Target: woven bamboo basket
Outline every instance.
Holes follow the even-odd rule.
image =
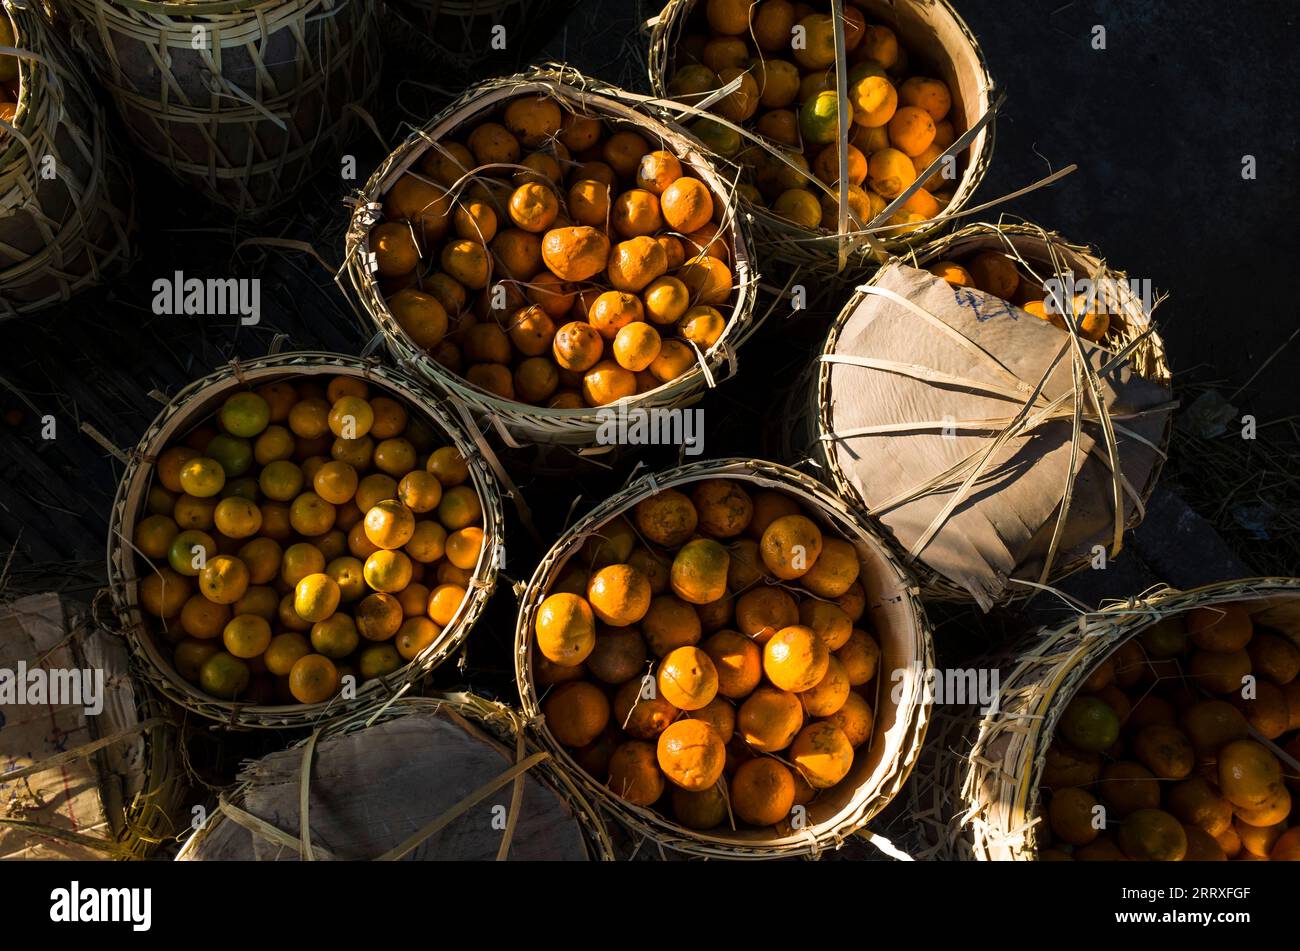
[[[793,389],[787,457],[809,459],[821,476],[854,507],[880,521],[894,548],[919,575],[927,599],[968,602],[973,598],[987,611],[994,603],[1026,598],[1034,592],[1033,584],[1050,584],[1090,565],[1093,556],[1087,551],[1064,552],[1051,547],[1039,569],[1020,564],[997,596],[964,587],[928,565],[924,551],[912,551],[894,535],[899,490],[912,486],[872,486],[891,496],[891,504],[874,511],[850,477],[841,447],[852,443],[853,455],[868,461],[851,467],[857,476],[870,478],[870,441],[938,426],[901,418],[888,428],[836,437],[833,416],[835,404],[832,383],[840,337],[850,319],[894,266],[907,265],[920,269],[936,261],[985,250],[1004,251],[1045,280],[1064,279],[1068,271],[1116,289],[1106,344],[1143,379],[1167,388],[1171,379],[1163,343],[1152,320],[1153,306],[1148,307],[1127,282],[1127,275],[1108,266],[1091,248],[1068,243],[1058,235],[1029,224],[979,223],[964,227],[894,261],[871,277],[849,300],[829,330],[821,358]],[[1168,415],[1156,449],[1155,463],[1140,485],[1123,485],[1128,517],[1117,520],[1112,506],[1111,519],[1120,523],[1106,540],[1112,557],[1120,550],[1122,532],[1139,524],[1159,477],[1171,435],[1173,403],[1159,408]],[[990,425],[970,426],[992,437],[1013,432],[1022,420],[1001,429],[988,419]],[[895,372],[925,378],[916,368],[876,368],[882,372]],[[1069,517],[1069,490],[1062,486],[1062,510]],[[907,498],[922,497],[931,489],[917,486]],[[1113,408],[1105,417],[1127,418],[1121,408]],[[940,536],[949,528],[941,523],[935,535]],[[1076,382],[1075,405],[1082,402]],[[1089,370],[1086,378],[1097,379],[1096,371]],[[1087,420],[1102,425],[1100,417]],[[1035,394],[1038,404],[1046,398]]]
[[[947,0],[847,0],[864,14],[868,22],[890,26],[909,55],[913,73],[920,64],[952,89],[952,120],[958,137],[944,153],[957,157],[961,173],[951,198],[938,216],[903,235],[886,221],[939,167],[942,157],[872,221],[856,223],[844,212],[834,226],[811,230],[795,224],[755,202],[744,202],[743,209],[752,221],[755,237],[763,248],[763,261],[800,269],[805,275],[829,277],[874,268],[892,253],[930,241],[946,230],[969,203],[991,164],[994,144],[995,84],[975,35]],[[677,67],[677,46],[689,32],[708,32],[701,0],[670,0],[652,23],[648,61],[650,83],[656,95],[667,100],[669,83]],[[847,101],[847,70],[844,59],[842,17],[836,20],[839,60],[835,80],[842,107]],[[744,141],[774,153],[768,141],[738,126],[730,126],[742,134]],[[819,12],[842,10],[846,0],[831,0],[815,4]],[[839,138],[842,155],[847,144],[849,130],[846,122]],[[812,187],[836,194],[814,178]],[[840,196],[839,207],[847,210],[847,202]]]
[[[1256,624],[1263,624],[1300,644],[1300,578],[1256,578],[1222,582],[1187,591],[1164,589],[1080,616],[1076,621],[1053,630],[1039,631],[1004,661],[1000,696],[994,709],[982,717],[937,719],[943,735],[918,766],[914,810],[931,846],[927,858],[1034,861],[1042,844],[1043,813],[1040,792],[1046,754],[1064,709],[1093,671],[1120,647],[1162,619],[1197,608],[1233,603],[1245,604]]]
[[[568,819],[580,833],[589,860],[610,862],[615,857],[605,824],[580,790],[550,756],[529,739],[523,720],[514,709],[471,693],[439,693],[397,700],[380,711],[355,715],[295,743],[289,750],[302,750],[303,795],[310,797],[313,757],[332,740],[365,732],[375,725],[408,718],[442,718],[461,728],[469,737],[494,749],[505,768],[491,780],[465,793],[464,798],[393,845],[389,852],[381,856],[336,854],[348,844],[314,842],[310,821],[294,829],[280,828],[269,819],[251,814],[245,797],[256,781],[246,781],[220,797],[215,812],[182,845],[177,861],[252,857],[255,849],[264,850],[258,857],[265,860],[298,860],[304,857],[391,860],[410,855],[446,828],[451,838],[430,844],[418,857],[433,860],[463,856],[441,854],[439,847],[460,848],[455,823],[485,810],[493,810],[504,817],[496,859],[509,859],[512,843],[543,850],[547,847],[533,828],[533,842],[524,842],[517,826],[527,778],[536,781],[568,808]],[[393,803],[393,815],[356,817],[355,824],[383,821],[376,835],[387,840],[404,833],[401,823],[415,827],[422,799]],[[240,843],[230,825],[239,825],[251,835]],[[559,825],[544,829],[548,836],[560,837],[567,831]],[[226,854],[214,840],[226,839]],[[412,749],[408,755],[418,758],[422,751]],[[471,777],[448,777],[445,782]]]
[[[381,52],[374,4],[360,0],[68,0],[74,36],[111,95],[137,147],[181,181],[238,214],[257,215],[292,197],[309,176],[326,162],[338,162],[359,113],[379,85]]]
[[[462,646],[488,601],[505,558],[503,516],[497,483],[474,441],[464,433],[445,404],[431,398],[417,382],[406,375],[371,362],[336,354],[299,352],[234,364],[192,383],[174,396],[150,426],[131,454],[114,498],[108,541],[108,574],[113,606],[146,678],[168,699],[200,715],[234,728],[291,728],[322,724],[352,711],[375,705],[411,686],[449,658]],[[403,403],[414,418],[420,418],[459,450],[468,463],[471,483],[482,505],[484,544],[465,598],[454,618],[431,645],[396,672],[358,686],[352,700],[338,695],[324,703],[270,706],[220,700],[205,693],[179,675],[149,629],[138,603],[138,582],[151,568],[151,563],[130,544],[152,480],[156,458],[168,446],[210,417],[232,392],[280,381],[319,378],[323,382],[336,375],[364,379],[372,388]]]
[[[736,373],[738,350],[758,326],[754,309],[758,278],[750,255],[748,234],[736,211],[734,188],[712,165],[701,144],[680,129],[648,114],[638,98],[560,67],[476,85],[422,129],[413,133],[376,171],[359,196],[346,239],[345,263],[353,289],[396,361],[461,403],[497,433],[511,450],[532,444],[557,444],[579,447],[596,447],[604,410],[646,410],[680,408],[690,405],[721,380]],[[502,399],[450,372],[414,343],[391,314],[375,275],[366,265],[370,255],[369,232],[376,223],[383,194],[430,149],[468,124],[499,112],[512,98],[541,94],[555,99],[565,111],[600,117],[614,128],[630,128],[674,151],[709,187],[722,214],[721,229],[730,244],[735,285],[729,303],[719,307],[728,320],[723,334],[707,352],[697,351],[697,364],[688,372],[655,389],[600,408],[554,409]],[[470,170],[462,187],[478,170]]]
[[[935,666],[929,625],[913,581],[885,545],[820,483],[784,466],[753,460],[734,459],[696,463],[639,478],[571,527],[542,560],[523,594],[515,641],[516,676],[525,714],[536,721],[541,742],[576,779],[595,803],[635,836],[679,852],[704,858],[761,859],[816,855],[839,848],[848,836],[860,831],[896,796],[906,781],[924,740],[931,712],[923,690],[921,672]],[[795,497],[806,509],[819,513],[823,529],[851,541],[859,553],[870,627],[881,648],[873,734],[844,780],[809,803],[806,827],[782,833],[758,829],[696,831],[677,824],[656,811],[628,803],[581,767],[546,727],[531,662],[535,612],[569,561],[602,526],[658,491],[716,477],[735,480],[753,487],[775,489]],[[892,854],[897,854],[885,840],[862,833]]]
[[[130,173],[113,152],[104,115],[67,48],[44,19],[36,3],[5,1],[3,9],[15,28],[18,48],[4,51],[18,59],[17,113],[11,122],[0,122],[0,318],[32,312],[61,302],[123,270],[129,262],[134,207]]]
[[[96,716],[52,700],[29,714],[21,707],[6,707],[5,731],[0,736],[0,760],[7,764],[0,778],[0,857],[36,859],[144,859],[176,834],[179,811],[187,792],[179,760],[178,729],[147,685],[133,679],[127,646],[94,621],[92,614],[50,592],[23,597],[0,607],[0,623],[6,642],[0,654],[9,667],[16,651],[31,668],[101,670],[104,677],[101,711]]]

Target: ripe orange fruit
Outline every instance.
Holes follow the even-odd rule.
[[[391,594],[376,591],[364,598],[354,609],[353,614],[358,633],[367,640],[376,641],[386,640],[396,635],[403,621],[404,612],[398,599]]]
[[[854,755],[853,748],[844,734],[839,728],[827,721],[819,721],[804,728],[791,744],[789,756],[792,762],[811,786],[820,789],[832,787],[842,780],[852,767]]]
[[[208,600],[199,593],[188,598],[184,603],[180,612],[180,620],[181,628],[189,637],[204,640],[215,638],[221,634],[232,616],[232,611],[229,606],[216,604]]]
[[[550,694],[543,706],[547,726],[556,739],[566,746],[579,747],[592,742],[603,732],[610,719],[610,705],[604,693],[598,688],[587,682],[565,683]]]
[[[1231,742],[1218,751],[1218,784],[1225,798],[1235,806],[1245,809],[1258,809],[1267,803],[1281,783],[1281,769],[1279,761],[1267,747],[1251,739],[1240,739]]]
[[[397,500],[386,500],[377,503],[366,513],[364,523],[366,536],[371,543],[382,549],[399,549],[412,539],[415,528],[415,514],[403,503]]]
[[[699,528],[703,533],[718,538],[730,538],[742,533],[753,517],[753,503],[748,493],[735,480],[721,479],[709,479],[698,483],[692,493],[691,498],[699,517]]]
[[[283,632],[272,637],[263,655],[264,663],[271,674],[278,676],[288,676],[297,661],[311,653],[311,649],[307,639],[297,632]]]
[[[224,699],[234,699],[244,694],[247,689],[251,676],[248,666],[245,662],[224,651],[218,651],[204,661],[199,671],[199,684],[204,691],[214,696]]]
[[[642,739],[654,739],[671,723],[678,718],[680,711],[656,689],[654,679],[630,679],[619,688],[614,698],[614,712],[617,726],[630,735]]]
[[[643,155],[636,171],[636,180],[637,186],[658,196],[672,183],[682,177],[683,171],[680,161],[670,151],[656,150]]]
[[[648,611],[651,601],[650,581],[636,569],[625,563],[602,568],[592,575],[587,588],[587,600],[594,614],[600,621],[613,627],[624,627],[641,621]]]
[[[477,564],[484,545],[484,534],[481,528],[474,526],[469,526],[446,536],[445,549],[447,560],[457,567],[466,570],[472,570]],[[442,528],[434,523],[421,523],[429,526],[430,531],[438,531]]]
[[[605,360],[598,363],[583,375],[582,384],[583,399],[589,406],[603,406],[634,395],[637,391],[636,375],[611,360]]]
[[[648,743],[634,740],[621,744],[610,757],[608,787],[623,799],[637,805],[650,806],[662,796],[664,789],[664,777],[659,767],[655,747]]]
[[[419,262],[421,253],[411,223],[403,221],[388,221],[375,226],[369,233],[369,243],[379,275],[385,278],[401,277],[413,271]]]
[[[804,724],[804,713],[801,703],[795,694],[767,686],[760,686],[742,702],[737,717],[737,727],[743,740],[755,751],[772,753],[781,751],[790,746]]]
[[[640,321],[625,325],[616,334],[612,348],[615,359],[619,366],[629,371],[636,372],[646,370],[658,355],[662,345],[660,335],[650,324]]]
[[[1144,861],[1181,861],[1187,852],[1187,836],[1181,824],[1170,814],[1158,809],[1141,809],[1127,816],[1118,833],[1118,845],[1129,859]]]
[[[621,179],[633,179],[643,156],[651,150],[645,139],[637,133],[629,131],[621,131],[615,133],[606,139],[602,147],[602,158]]]
[[[607,277],[614,290],[638,293],[668,271],[668,263],[665,249],[652,237],[643,235],[632,237],[615,245],[611,251],[607,267]]]
[[[687,646],[674,649],[661,660],[658,671],[657,682],[660,695],[678,709],[689,711],[699,710],[708,705],[716,696],[718,689],[718,675],[709,656],[697,647]]]
[[[806,574],[816,563],[823,547],[821,530],[809,519],[801,515],[787,515],[776,519],[764,530],[760,543],[760,553],[766,567],[774,576],[783,580],[793,580]]]
[[[644,669],[647,655],[645,642],[635,628],[606,628],[598,632],[593,650],[586,660],[586,666],[595,678],[607,684],[622,684],[635,677]]]
[[[1109,764],[1102,769],[1101,781],[1097,786],[1100,796],[1110,812],[1122,818],[1138,810],[1157,807],[1160,803],[1160,787],[1153,774],[1142,765],[1128,760]]]
[[[799,623],[799,609],[793,597],[780,587],[764,585],[751,590],[740,596],[736,604],[736,623],[739,631],[761,644],[765,644],[780,630]]]
[[[728,806],[727,799],[720,786],[715,785],[699,792],[691,792],[676,786],[672,789],[672,813],[677,822],[685,827],[701,831],[711,829],[726,821],[728,814]]]
[[[735,723],[735,709],[729,701],[720,697],[716,697],[708,704],[699,710],[684,714],[688,718],[701,720],[711,725],[725,744],[730,743],[734,735]]]
[[[249,585],[249,572],[243,562],[237,558],[224,554],[208,560],[206,567],[199,574],[199,588],[205,597],[217,604],[232,604],[244,595]]]
[[[845,671],[837,659],[831,656],[828,661],[828,666],[825,674],[814,686],[797,694],[809,717],[831,717],[843,707],[850,694],[850,686]]]
[[[373,590],[390,593],[399,592],[410,583],[413,573],[412,561],[404,552],[382,549],[372,553],[366,558],[363,571],[366,581]]]
[[[731,590],[738,593],[744,593],[763,582],[765,575],[757,542],[749,538],[743,538],[732,542],[729,546],[730,560],[728,575],[728,585]]]
[[[1204,650],[1219,653],[1232,653],[1244,649],[1253,637],[1253,625],[1250,614],[1243,605],[1235,603],[1194,608],[1186,616],[1188,632],[1193,643]]]
[[[547,659],[562,666],[576,666],[584,661],[595,647],[595,618],[591,607],[586,600],[574,594],[561,593],[548,596],[539,607],[534,623],[537,648]]]
[[[595,276],[606,267],[610,244],[608,239],[604,234],[589,226],[574,226],[553,229],[545,233],[542,242],[542,257],[547,267],[558,277],[566,281],[584,281]]]
[[[299,703],[310,704],[325,702],[337,692],[339,681],[338,670],[330,659],[320,654],[310,654],[302,657],[294,663],[289,675],[289,691]]]
[[[355,651],[360,640],[354,619],[349,615],[339,613],[315,622],[311,626],[309,637],[312,647],[319,653],[332,659],[339,660],[347,657]]]
[[[598,363],[604,348],[602,335],[589,323],[573,321],[564,325],[556,332],[552,345],[552,353],[557,364],[563,369],[578,372],[585,372]]]
[[[653,323],[661,325],[673,324],[685,314],[690,304],[690,291],[679,278],[668,276],[657,278],[644,288],[642,295],[644,311],[647,319]]]
[[[262,655],[270,645],[272,634],[269,623],[263,618],[252,615],[240,615],[232,618],[225,626],[222,632],[223,643],[227,651],[236,658],[249,659]]]
[[[841,539],[824,536],[821,553],[811,567],[800,579],[800,585],[820,598],[833,599],[843,596],[858,579],[861,569],[861,565],[857,551],[851,543]]]
[[[1201,828],[1215,837],[1232,827],[1233,807],[1203,778],[1196,776],[1170,786],[1165,795],[1165,807],[1184,824]]]
[[[457,485],[446,489],[436,511],[439,521],[451,532],[482,522],[482,509],[477,495],[472,487],[465,485]]]
[[[788,817],[794,804],[795,794],[795,780],[789,769],[772,757],[756,757],[740,765],[731,780],[730,787],[732,808],[739,819],[752,825],[761,826],[775,825]]]
[[[662,342],[660,352],[650,366],[650,372],[659,383],[667,383],[688,373],[696,364],[695,351],[686,343],[680,340],[670,339]]]
[[[684,234],[695,232],[710,222],[714,211],[713,199],[707,187],[699,179],[683,177],[671,183],[660,195],[660,206],[663,217],[672,230]]]
[[[410,661],[435,642],[441,631],[429,618],[422,616],[413,616],[405,619],[399,628],[393,644],[402,660]]]
[[[799,605],[798,622],[814,630],[831,651],[836,651],[848,642],[852,633],[852,622],[842,609],[830,602],[823,601],[805,600]]]
[[[717,601],[725,595],[730,553],[714,539],[693,539],[683,545],[674,558],[670,570],[670,585],[676,595],[689,603],[702,605]]]
[[[836,712],[827,717],[827,721],[838,727],[844,734],[854,748],[858,747],[870,738],[874,723],[874,714],[866,698],[856,692],[849,692],[842,705]]]
[[[809,690],[820,682],[829,669],[830,654],[825,644],[812,629],[801,625],[792,625],[779,631],[765,644],[763,661],[764,671],[770,681],[780,689],[795,692]]]
[[[754,642],[734,631],[723,630],[711,635],[700,647],[713,663],[718,679],[718,693],[723,697],[738,699],[748,696],[760,683],[762,676],[762,652]]]
[[[687,287],[693,301],[698,304],[716,307],[725,304],[730,297],[733,287],[733,276],[727,265],[717,258],[705,255],[691,259],[678,270],[676,275]]]
[[[652,598],[646,612],[641,620],[641,630],[652,652],[657,656],[662,657],[679,647],[696,645],[699,641],[702,631],[701,622],[694,607],[672,594],[664,594]]]
[[[853,686],[860,687],[876,676],[876,669],[880,664],[880,645],[864,630],[854,629],[847,642],[835,654],[836,658],[844,666],[844,670]]]
[[[715,785],[721,777],[726,758],[725,746],[714,728],[704,721],[695,719],[681,719],[668,726],[659,736],[656,748],[657,762],[665,777],[678,786],[689,791],[698,792]]]
[[[511,219],[516,225],[526,231],[537,233],[545,232],[556,219],[559,209],[558,201],[554,192],[549,186],[530,181],[514,190],[508,204],[508,212]]]
[[[466,588],[459,584],[448,582],[442,582],[430,593],[427,612],[429,616],[435,623],[444,628],[451,624],[465,599],[467,593]]]
[[[341,596],[339,585],[326,573],[314,573],[306,576],[297,583],[294,590],[294,609],[298,616],[309,622],[323,621],[333,615],[338,607]]]
[[[179,467],[179,486],[187,495],[202,499],[214,497],[220,493],[226,482],[226,475],[220,463],[214,459],[196,456],[186,461]]]

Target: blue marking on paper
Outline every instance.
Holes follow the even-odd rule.
[[[1003,300],[962,288],[953,288],[955,300],[961,306],[975,311],[977,321],[982,322],[1002,317],[1009,317],[1014,320],[1019,320],[1016,309]]]

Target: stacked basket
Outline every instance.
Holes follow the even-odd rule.
[[[138,148],[184,182],[239,214],[258,214],[290,198],[322,163],[343,161],[341,148],[380,80],[380,46],[374,5],[350,0],[204,0],[170,3],[147,0],[76,0],[69,4],[74,34],[115,103]]]
[[[16,63],[16,114],[0,124],[0,264],[0,318],[31,312],[69,299],[73,294],[109,278],[128,264],[134,211],[128,170],[116,159],[102,112],[65,47],[33,5],[6,3],[0,14],[13,24],[16,46],[4,52],[3,60]]]

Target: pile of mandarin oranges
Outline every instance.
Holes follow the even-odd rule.
[[[420,160],[397,179],[384,198],[383,219],[368,235],[377,275],[391,314],[413,343],[449,371],[499,399],[569,410],[600,406],[655,389],[687,373],[722,336],[734,290],[732,249],[722,225],[724,206],[688,164],[641,128],[615,125],[546,95],[523,95],[462,131],[463,136],[431,144]]]
[[[822,529],[791,494],[768,488],[749,489],[739,480],[717,478],[659,491],[597,530],[569,560],[535,611],[531,669],[549,732],[593,778],[633,805],[652,807],[688,829],[791,828],[793,811],[844,779],[874,728],[873,701],[880,647],[860,625],[867,605],[855,546]]]
[[[394,673],[435,642],[464,602],[485,543],[482,506],[463,455],[404,405],[358,376],[336,376],[323,385],[312,379],[276,382],[228,396],[212,418],[158,455],[144,515],[134,527],[133,547],[145,562],[139,569],[138,601],[179,675],[213,697],[265,705],[319,704],[347,686]]]
[[[1039,858],[1051,860],[1142,860],[1147,861],[1300,860],[1300,765],[1300,652],[1295,637],[1255,622],[1247,603],[1228,603],[1198,608],[1160,620],[1120,646],[1092,672],[1062,714],[1044,764],[1041,786],[1045,806]]]
[[[739,163],[749,175],[741,190],[747,199],[804,228],[838,230],[841,132],[847,124],[847,191],[851,230],[861,230],[919,177],[956,140],[950,87],[941,79],[915,74],[909,53],[890,26],[869,22],[861,9],[848,3],[844,7],[848,113],[841,117],[836,80],[834,23],[829,2],[807,3],[784,0],[700,0],[674,52],[674,71],[667,85],[670,96],[686,103],[703,103],[734,82],[737,88],[708,107],[712,113],[747,131],[751,138],[705,117],[690,128],[715,151]],[[924,228],[951,201],[957,170],[957,163],[939,166],[887,221],[889,238]]]

